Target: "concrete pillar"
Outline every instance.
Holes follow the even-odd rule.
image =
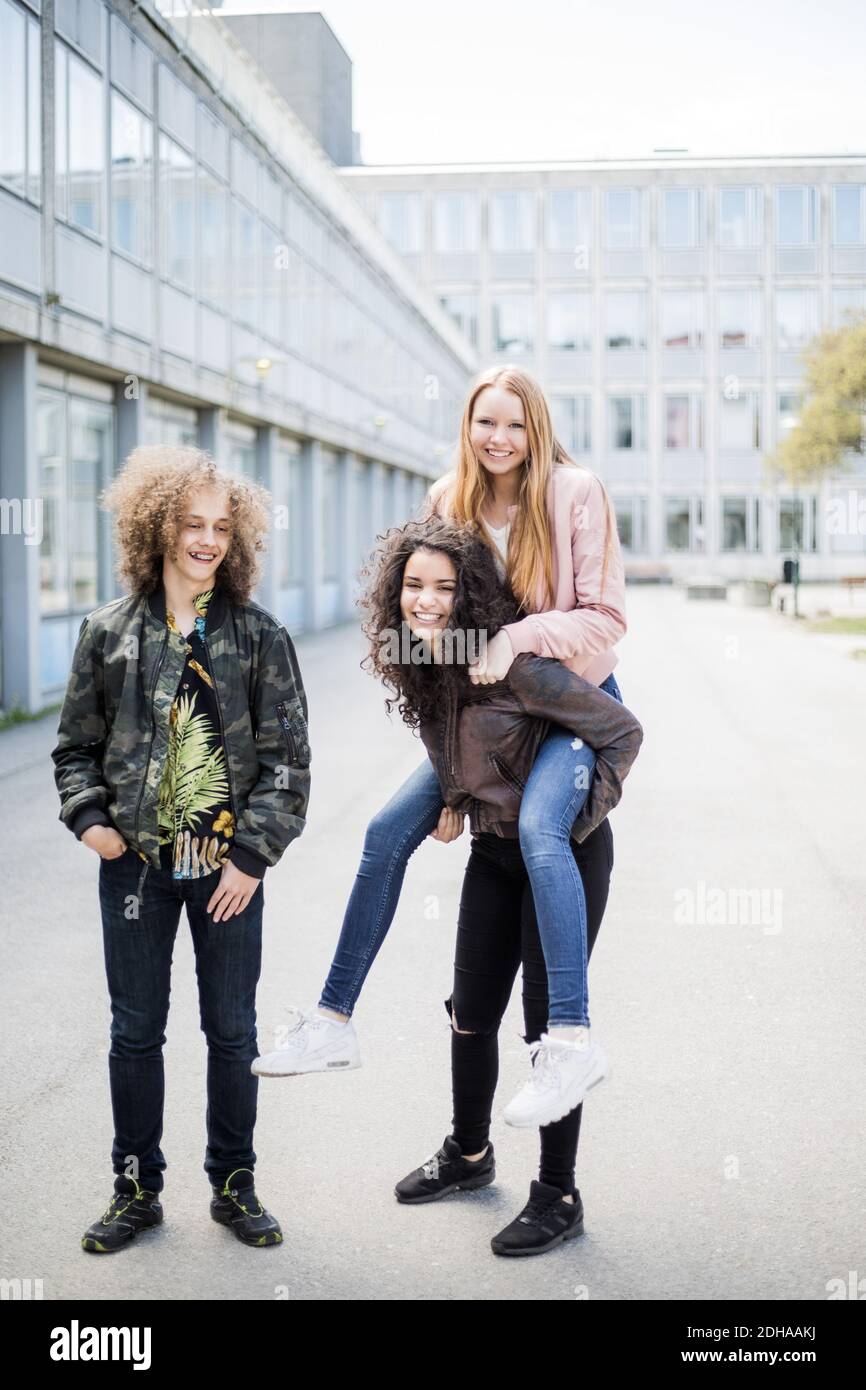
[[[224,428],[226,412],[222,406],[202,407],[199,411],[199,446],[211,454],[219,466],[225,461],[224,444]]]
[[[39,554],[44,522],[42,500],[40,496],[36,431],[37,350],[33,343],[16,343],[0,347],[0,594],[2,598],[2,681],[0,701],[6,711],[16,706],[30,713],[41,707],[41,681],[39,663],[40,615],[40,585]]]
[[[322,450],[319,440],[309,439],[304,442],[301,455],[303,484],[302,499],[304,550],[303,577],[304,601],[304,631],[318,631],[323,625],[321,606],[321,578],[323,570],[322,477]]]
[[[345,451],[342,456],[340,464],[339,481],[340,500],[339,513],[340,532],[339,536],[340,578],[339,614],[342,619],[349,620],[356,616],[354,601],[354,582],[360,559],[356,554],[358,529],[358,510],[360,503],[355,455],[350,451]]]
[[[274,504],[272,500],[270,511],[271,522],[268,540],[268,550],[263,563],[262,576],[257,593],[259,602],[271,613],[275,613],[277,564],[274,548],[279,544],[286,544],[286,532],[275,530]],[[256,475],[259,482],[270,491],[273,485],[274,471],[274,456],[276,447],[277,431],[274,426],[261,426],[257,428],[256,445]]]
[[[113,472],[117,473],[134,449],[147,441],[147,422],[148,384],[137,377],[127,377],[115,387],[116,446]],[[111,516],[100,508],[97,521],[100,538],[99,593],[120,598],[124,587],[118,583],[114,571],[114,554]]]
[[[386,484],[385,467],[380,461],[372,460],[369,469],[369,483],[371,494],[370,516],[371,520],[371,533],[367,543],[369,550],[376,544],[376,537],[385,530],[385,511],[386,503],[385,496]]]

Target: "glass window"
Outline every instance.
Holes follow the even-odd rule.
[[[257,468],[256,451],[256,429],[234,419],[227,428],[225,434],[226,449],[230,471],[234,471],[256,481]]]
[[[416,254],[423,250],[422,198],[420,193],[408,192],[380,192],[377,199],[377,223],[384,236],[397,251],[404,254]]]
[[[591,453],[591,423],[592,403],[591,396],[586,392],[575,395],[564,395],[552,394],[549,398],[554,432],[559,441],[570,455]]]
[[[28,107],[27,112],[28,134],[27,145],[28,197],[36,203],[41,199],[41,164],[42,160],[41,141],[41,38],[39,26],[28,20],[27,29],[28,75]],[[4,119],[0,114],[0,130]]]
[[[780,551],[815,551],[817,547],[817,497],[811,496],[807,498],[784,496],[778,499],[778,542]]]
[[[633,188],[612,188],[605,190],[604,205],[604,224],[605,246],[611,249],[633,249],[643,246],[642,207],[642,190]]]
[[[199,103],[199,156],[216,173],[225,178],[228,172],[228,132],[213,112]]]
[[[573,396],[550,394],[549,402],[554,434],[565,450],[571,454],[574,450],[575,416],[575,402]]]
[[[273,545],[275,560],[277,588],[284,589],[302,582],[304,574],[303,477],[303,461],[298,450],[288,447],[285,438],[282,446],[278,447],[275,453],[272,489],[275,505],[275,533]]]
[[[251,325],[257,325],[257,273],[258,247],[256,215],[236,198],[232,198],[233,229],[232,234],[232,255],[234,310],[235,317]],[[305,294],[301,309],[308,317],[312,296]],[[310,281],[314,276],[313,267],[306,267]]]
[[[847,285],[833,287],[832,295],[833,328],[849,326],[851,320],[849,316],[861,314],[866,310],[866,286]]]
[[[258,218],[260,245],[261,298],[260,309],[260,323],[262,332],[274,342],[280,341],[282,334],[281,315],[282,303],[283,276],[277,265],[279,240],[271,225],[262,218]],[[332,303],[330,294],[325,296],[322,303],[323,313],[330,310]]]
[[[756,186],[719,188],[719,215],[718,228],[719,246],[728,249],[746,249],[759,247],[762,243],[762,190]]]
[[[102,195],[105,161],[102,79],[59,42],[56,46],[55,134],[56,146],[57,213],[76,225],[102,235]]]
[[[200,166],[198,172],[199,216],[199,256],[200,294],[226,312],[229,308],[229,281],[227,261],[227,188]]]
[[[727,395],[723,392],[720,399],[720,447],[724,450],[749,450],[761,448],[760,411],[760,395],[753,391],[742,391],[735,395]]]
[[[489,205],[490,227],[490,250],[496,252],[511,252],[532,251],[535,246],[535,228],[534,224],[536,203],[535,194],[527,191],[499,191],[490,194]]]
[[[579,291],[551,291],[547,297],[547,325],[548,345],[551,350],[590,352],[592,347],[592,299],[590,293]]]
[[[4,61],[4,76],[0,96],[0,178],[18,193],[24,194],[27,164],[27,108],[26,19],[22,11],[5,0],[0,0],[0,40]]]
[[[801,405],[801,400],[798,393],[780,392],[777,395],[777,441],[782,442],[798,424]]]
[[[718,296],[720,344],[722,348],[734,349],[745,348],[755,349],[761,347],[761,305],[760,292],[750,289],[721,289]]]
[[[112,455],[113,407],[62,395],[40,391],[37,402],[37,434],[39,459],[40,493],[43,499],[43,533],[40,551],[40,603],[42,615],[92,609],[99,602],[99,515],[97,498],[107,479]]]
[[[475,294],[447,294],[440,296],[440,302],[464,334],[474,346],[478,347],[478,300]]]
[[[158,63],[159,112],[160,124],[192,151],[195,147],[196,123],[196,100],[192,91],[176,77],[164,63]]]
[[[492,345],[495,352],[530,355],[534,350],[533,316],[534,312],[534,298],[528,293],[496,294],[492,298]]]
[[[609,397],[609,445],[612,450],[633,450],[642,451],[646,449],[646,397],[644,393],[637,393],[630,395],[617,395]]]
[[[635,497],[617,497],[613,499],[619,537],[621,546],[624,551],[638,554],[647,552],[647,499],[644,495]]]
[[[646,292],[641,290],[608,290],[605,294],[605,345],[608,350],[637,350],[646,348]]]
[[[182,406],[156,397],[150,394],[147,402],[146,425],[147,442],[151,444],[196,445],[198,441],[198,427],[197,412],[194,408]]]
[[[704,295],[699,291],[674,289],[662,289],[661,294],[661,311],[662,345],[665,349],[697,349],[703,346]]]
[[[695,188],[670,188],[662,190],[661,223],[661,247],[668,249],[686,249],[701,246],[703,241],[702,214],[702,190]]]
[[[179,145],[162,133],[159,141],[160,171],[161,268],[164,275],[189,288],[193,287],[194,225],[194,168],[192,159]]]
[[[761,550],[760,519],[760,499],[756,497],[722,497],[722,530],[721,549],[728,552],[737,551],[757,552]]]
[[[39,393],[37,409],[37,443],[39,459],[39,493],[43,500],[42,537],[40,548],[40,609],[43,614],[66,611],[69,607],[68,566],[68,521],[66,509],[66,483],[65,398]]]
[[[780,351],[799,351],[809,343],[817,331],[818,308],[816,291],[812,289],[783,288],[776,291],[777,345]]]
[[[70,524],[70,579],[73,608],[92,608],[98,602],[98,515],[97,498],[111,454],[112,408],[71,397],[69,404],[69,493],[68,497]]]
[[[0,88],[0,180],[19,194],[38,201],[40,194],[40,87],[39,26],[6,0],[0,0],[0,41],[4,62],[4,78]]]
[[[591,242],[591,192],[587,189],[572,190],[568,189],[557,189],[547,192],[547,249],[551,251],[579,253],[588,249]]]
[[[801,186],[785,187],[776,188],[776,212],[777,216],[776,237],[778,246],[807,247],[817,242],[818,192],[817,188]]]
[[[150,121],[115,91],[111,93],[111,183],[112,239],[113,245],[149,265],[151,259],[152,157],[152,129]]]
[[[41,131],[40,26],[7,0],[0,0],[0,52],[3,56],[4,74],[0,89],[0,181],[20,195],[37,202],[41,194]]]
[[[665,497],[665,548],[671,551],[704,551],[703,501],[700,496],[690,497]]]
[[[575,409],[575,422],[574,445],[575,452],[579,454],[591,453],[592,448],[592,397],[587,393],[581,393],[574,397]]]
[[[478,203],[476,195],[469,193],[435,193],[433,206],[434,222],[433,231],[435,252],[442,253],[476,252],[478,248]]]
[[[833,244],[839,246],[863,246],[866,241],[866,185],[858,184],[834,185],[833,192]]]
[[[689,498],[666,498],[665,499],[665,542],[667,550],[680,551],[688,551],[691,547],[690,515]]]
[[[703,445],[703,400],[698,394],[667,394],[664,399],[665,409],[665,449],[701,449]]]

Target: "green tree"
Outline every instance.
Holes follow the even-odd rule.
[[[803,404],[797,425],[767,460],[770,470],[783,475],[795,486],[800,482],[816,481],[850,467],[850,453],[866,453],[866,313],[857,313],[845,327],[818,335],[804,354]]]

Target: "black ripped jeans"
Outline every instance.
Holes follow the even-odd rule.
[[[547,1027],[548,1011],[547,978],[531,889],[519,842],[484,833],[474,836],[463,882],[459,912],[453,992],[445,1006],[460,1032],[452,1030],[453,1135],[465,1154],[479,1153],[488,1142],[493,1098],[498,1078],[498,1032],[521,961],[523,968],[523,1001],[526,1043],[538,1040]],[[607,819],[580,844],[570,843],[584,886],[587,915],[587,948],[591,954],[606,906],[613,863],[613,836]],[[559,1121],[540,1128],[541,1150],[539,1180],[570,1194],[574,1191],[575,1164],[582,1110],[582,1104]]]

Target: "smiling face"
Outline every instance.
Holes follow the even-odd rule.
[[[525,463],[529,451],[524,407],[520,396],[514,392],[491,384],[480,391],[474,403],[470,425],[470,438],[476,457],[489,474],[500,477],[512,472]]]
[[[226,493],[214,487],[202,487],[189,494],[181,519],[181,525],[173,552],[164,556],[164,575],[188,587],[191,597],[210,588],[214,582],[217,571],[228,551],[231,538],[231,521],[229,499]]]
[[[445,629],[452,611],[457,583],[457,572],[451,559],[442,552],[419,549],[410,556],[405,565],[400,599],[401,615],[413,634],[427,638]]]

